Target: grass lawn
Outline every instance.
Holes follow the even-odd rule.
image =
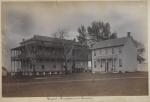
[[[8,81],[3,80],[2,89],[2,96],[5,97],[37,97],[44,96],[42,97],[57,96],[139,96],[148,95],[148,73],[137,72],[135,73],[131,73],[119,74],[121,73],[115,74],[105,74],[95,73],[97,74],[85,73],[58,76],[54,76],[43,79],[42,78],[26,79],[16,79],[6,80]]]

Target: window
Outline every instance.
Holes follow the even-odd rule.
[[[120,46],[119,49],[119,53],[122,53],[122,50]]]
[[[94,66],[96,69],[96,61],[94,61]]]
[[[33,65],[33,70],[35,67],[35,65]]]
[[[142,62],[142,60],[139,60],[139,64],[143,63]]]
[[[96,50],[94,50],[94,56],[96,56]]]
[[[114,54],[114,48],[112,48],[112,54]]]
[[[43,65],[41,65],[41,67],[44,71],[45,66]]]
[[[39,59],[39,62],[43,62],[43,59]]]
[[[32,64],[30,64],[30,69],[32,69]]]
[[[105,52],[106,55],[108,53],[108,49],[106,47]]]
[[[93,46],[94,45],[90,45],[91,49]]]
[[[102,59],[101,61],[101,68],[102,66]]]
[[[97,62],[100,66],[101,60],[100,59],[97,59]]]
[[[102,49],[99,49],[99,53],[100,55],[102,51],[100,50]]]
[[[56,68],[56,65],[54,63],[53,68]]]
[[[61,68],[64,68],[64,66],[65,65],[61,64]]]
[[[119,66],[122,67],[122,59],[119,59]]]

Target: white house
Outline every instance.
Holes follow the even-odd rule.
[[[98,72],[131,72],[137,71],[137,51],[136,44],[135,44],[133,39],[129,32],[128,32],[126,37],[119,38],[106,40],[104,41],[97,42],[91,47],[92,51],[92,71],[93,73]]]

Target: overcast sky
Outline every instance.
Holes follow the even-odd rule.
[[[56,2],[32,2],[24,3],[14,2],[12,3],[8,2],[4,2],[6,3],[2,3],[2,28],[3,40],[3,66],[7,67],[8,69],[10,66],[10,53],[9,49],[18,46],[19,42],[24,38],[26,39],[31,37],[36,34],[37,35],[51,36],[51,34],[55,32],[59,29],[65,29],[68,33],[68,38],[73,39],[78,34],[77,32],[77,28],[82,24],[86,26],[90,25],[92,21],[100,21],[109,22],[111,26],[111,31],[114,32],[118,33],[119,38],[120,37],[125,36],[127,32],[131,32],[133,38],[142,43],[147,47],[147,12],[146,3],[142,2]]]

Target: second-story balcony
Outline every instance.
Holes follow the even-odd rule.
[[[48,52],[50,53],[46,52],[40,52],[36,53],[22,53],[11,57],[14,59],[14,58],[17,59],[31,58],[36,58],[34,59],[38,58],[42,58],[53,59],[57,59],[55,58],[60,59],[64,58],[63,57],[63,54],[61,53],[52,53]]]

